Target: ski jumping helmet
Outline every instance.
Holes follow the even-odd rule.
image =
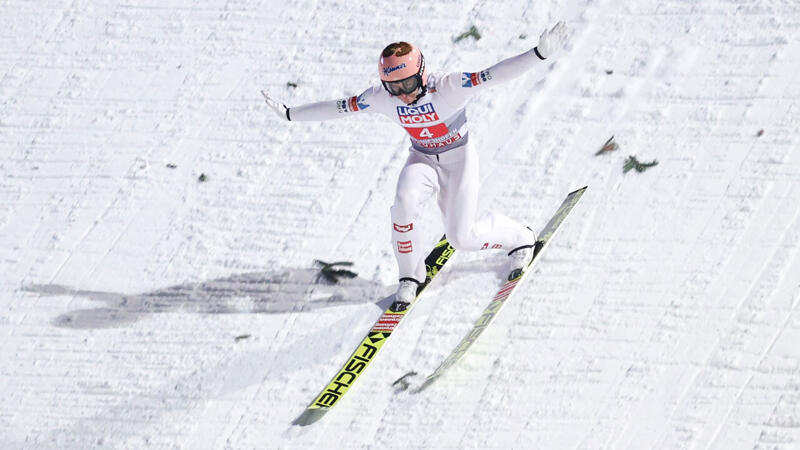
[[[383,50],[379,62],[379,74],[383,86],[390,95],[413,94],[418,88],[422,88],[421,93],[416,97],[419,98],[426,94],[428,74],[425,65],[424,57],[419,49],[411,44],[402,41],[390,44]]]

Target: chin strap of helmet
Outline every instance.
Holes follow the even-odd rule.
[[[427,91],[427,87],[426,86],[422,86],[420,93],[416,96],[415,100],[411,103],[412,105],[417,103],[419,100],[425,96]]]

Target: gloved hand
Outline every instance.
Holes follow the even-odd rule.
[[[283,104],[270,97],[268,93],[264,90],[260,91],[264,97],[267,104],[281,119],[286,120],[290,120],[288,114],[287,115],[288,108]]]
[[[564,21],[560,21],[548,31],[547,28],[540,36],[538,45],[536,48],[539,55],[543,58],[548,58],[559,50],[563,48],[566,40],[566,34],[567,30]]]

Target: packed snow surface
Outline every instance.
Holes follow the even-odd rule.
[[[800,9],[797,0],[641,0],[372,2],[368,1],[6,0],[0,10],[0,449],[176,448],[195,449],[283,448],[800,448]],[[471,142],[481,155],[481,209],[497,209],[539,230],[568,192],[587,184],[589,188],[525,285],[458,365],[423,393],[396,392],[391,382],[411,370],[427,375],[452,351],[499,287],[506,258],[502,252],[457,253],[348,394],[319,423],[301,428],[290,423],[328,382],[382,311],[375,304],[388,298],[398,281],[390,241],[389,207],[409,143],[403,130],[372,114],[324,123],[286,123],[275,116],[258,93],[263,88],[288,106],[357,94],[377,80],[377,55],[388,42],[404,39],[420,45],[432,70],[476,71],[535,46],[541,31],[561,18],[570,26],[567,48],[535,72],[476,96],[468,106]],[[314,260],[353,261],[358,278],[333,286],[317,280]],[[433,243],[443,229],[433,200],[420,224]],[[628,155],[659,164],[642,173],[621,170]],[[594,155],[612,134],[619,150]],[[482,37],[453,42],[474,24]]]

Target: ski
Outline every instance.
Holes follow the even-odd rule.
[[[382,314],[344,365],[337,373],[330,382],[308,406],[303,413],[292,422],[293,425],[307,426],[317,421],[336,405],[370,363],[392,333],[419,298],[421,294],[452,256],[455,250],[443,235],[425,260],[426,268],[426,280],[418,287],[415,301],[405,310],[398,312],[393,311],[391,306]]]
[[[427,388],[449,368],[459,360],[487,327],[504,305],[512,296],[528,275],[539,256],[551,240],[555,233],[588,188],[584,187],[568,194],[554,215],[537,237],[532,258],[525,271],[520,275],[512,274],[495,295],[492,300],[475,323],[473,327],[441,364],[424,381],[422,385],[412,391],[417,393]]]

